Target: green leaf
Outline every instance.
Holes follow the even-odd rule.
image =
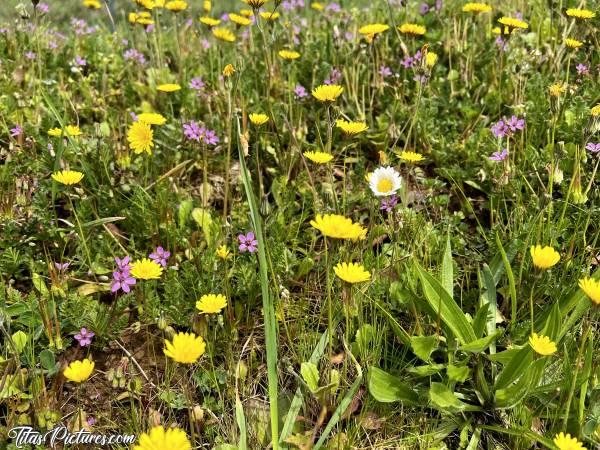
[[[557,343],[560,338],[561,324],[561,315],[559,306],[557,301],[552,305],[551,310],[550,315],[549,315],[544,328],[541,333],[542,335],[547,336],[553,341]]]
[[[202,230],[205,236],[207,244],[210,244],[211,240],[211,229],[213,221],[211,216],[210,211],[202,208],[194,208],[191,213],[192,217],[197,224]]]
[[[473,320],[473,328],[475,333],[477,337],[482,337],[486,327],[487,317],[488,310],[490,306],[489,304],[484,304],[479,307],[475,316]]]
[[[28,341],[28,337],[27,334],[20,330],[18,331],[12,335],[12,340],[15,346],[17,353],[20,354],[22,353],[26,346]]]
[[[481,338],[467,344],[460,346],[460,350],[467,352],[476,353],[480,353],[484,351],[489,347],[490,347],[497,337],[502,334],[502,331],[497,331],[495,334]]]
[[[54,369],[56,365],[55,355],[49,350],[46,349],[40,352],[40,360],[41,366],[45,369],[50,371]]]
[[[530,345],[526,345],[515,353],[505,366],[503,370],[499,373],[494,386],[496,390],[501,390],[506,388],[520,377],[532,363],[533,359],[533,351]]]
[[[187,199],[182,201],[179,206],[178,211],[178,224],[180,229],[185,227],[189,215],[190,215],[193,208],[193,204],[192,200]]]
[[[443,370],[445,366],[442,364],[431,364],[429,365],[425,365],[421,366],[411,367],[408,370],[409,373],[414,374],[420,377],[428,377],[437,373]]]
[[[456,366],[449,364],[447,368],[447,373],[450,380],[456,381],[461,383],[467,380],[470,374],[470,370],[468,366]]]
[[[536,387],[538,383],[546,363],[546,357],[535,361],[524,370],[517,382],[505,388],[496,390],[494,406],[501,409],[512,408],[519,404],[526,396],[532,388]]]
[[[36,290],[43,296],[48,296],[49,292],[47,287],[43,279],[39,274],[33,272],[32,277],[32,282]]]
[[[411,348],[412,346],[413,353],[421,359],[426,362],[430,362],[430,356],[433,351],[438,347],[438,336],[415,336],[410,338]]]
[[[320,378],[318,369],[315,363],[308,362],[303,362],[301,365],[301,374],[305,382],[309,388],[312,392],[316,392],[319,386],[319,378]]]
[[[441,283],[444,288],[450,297],[453,298],[453,285],[454,281],[453,268],[453,262],[451,250],[450,235],[448,232],[445,251],[443,257],[441,271]]]
[[[456,397],[455,393],[450,390],[446,385],[434,381],[431,385],[429,392],[429,397],[432,403],[438,408],[444,410],[457,411],[478,410],[479,408],[463,402]]]
[[[363,352],[361,353],[367,352],[370,344],[372,342],[375,335],[375,328],[369,324],[365,324],[359,328],[356,333],[356,339],[355,343],[359,351],[354,353]]]
[[[497,296],[496,291],[496,286],[491,272],[487,264],[484,264],[482,270],[478,271],[478,275],[480,288],[480,305],[489,305],[486,324],[487,337],[496,335]],[[496,353],[495,345],[492,339],[485,348],[490,347],[490,354]]]
[[[398,377],[392,375],[376,367],[371,367],[369,371],[368,388],[370,393],[377,401],[385,403],[395,402],[399,401],[409,403],[414,403],[418,401],[418,395],[409,385],[405,383]]]
[[[469,343],[477,339],[476,338],[473,328],[467,320],[465,315],[453,298],[451,298],[441,284],[432,276],[428,273],[417,263],[415,263],[425,296],[428,303],[435,312],[451,331],[461,344]],[[437,320],[437,316],[432,318]]]

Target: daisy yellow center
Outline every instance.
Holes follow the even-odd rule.
[[[377,187],[378,191],[385,193],[389,192],[393,189],[393,185],[392,181],[386,178],[383,178],[378,182]]]

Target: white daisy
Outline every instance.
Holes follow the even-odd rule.
[[[393,167],[379,167],[369,176],[369,185],[375,196],[390,196],[400,189],[402,180],[400,175]]]

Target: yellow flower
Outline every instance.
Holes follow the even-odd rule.
[[[215,37],[220,40],[227,42],[234,42],[236,39],[234,34],[229,30],[225,28],[213,28],[212,32]]]
[[[491,31],[495,34],[502,34],[507,35],[514,34],[516,30],[514,29],[512,29],[506,26],[504,26],[502,30],[500,27],[494,27]]]
[[[95,363],[87,359],[79,361],[75,361],[69,364],[65,369],[63,373],[65,377],[70,381],[78,383],[81,383],[87,380],[91,375],[94,369]]]
[[[546,356],[554,354],[557,350],[557,346],[549,337],[533,333],[529,338],[529,343],[535,352],[541,355]]]
[[[222,259],[226,259],[229,257],[230,253],[230,252],[226,245],[223,245],[218,248],[217,247],[216,254],[217,256]]]
[[[263,19],[273,21],[278,19],[280,15],[278,12],[261,12],[260,15]]]
[[[150,125],[162,125],[166,122],[166,118],[160,114],[156,113],[142,113],[138,115],[138,120]]]
[[[139,154],[145,152],[152,154],[151,148],[154,146],[153,139],[153,132],[149,124],[141,121],[135,121],[130,127],[128,131],[127,138],[129,142],[129,146],[133,149],[134,153]]]
[[[426,31],[425,27],[417,24],[409,23],[405,23],[398,27],[398,28],[401,33],[406,34],[418,35],[420,36],[425,35]]]
[[[231,64],[227,64],[224,68],[222,73],[223,73],[224,76],[227,77],[231,76],[235,71],[235,69],[233,65]]]
[[[288,60],[293,60],[297,59],[301,56],[299,52],[288,50],[280,50],[278,53],[281,58]]]
[[[221,20],[212,18],[210,17],[202,17],[198,20],[202,23],[210,27],[216,26],[220,24],[221,22]]]
[[[134,23],[136,22],[138,18],[138,14],[134,12],[130,12],[128,15],[128,20],[130,23]]]
[[[251,20],[246,17],[234,13],[230,13],[228,16],[230,20],[240,26],[245,26],[250,25],[251,21]]]
[[[179,84],[171,83],[165,83],[167,84],[162,84],[157,86],[157,90],[164,92],[168,92],[168,93],[177,91],[181,90],[181,86]]]
[[[201,313],[208,314],[212,314],[219,313],[227,304],[227,300],[225,296],[221,294],[206,294],[201,297],[196,303],[196,307]]]
[[[143,25],[145,26],[154,24],[154,20],[153,20],[149,18],[141,17],[136,20],[137,25],[138,24]]]
[[[348,135],[355,135],[367,130],[368,126],[363,122],[351,122],[339,119],[336,122],[336,127],[341,129],[345,133]]]
[[[166,429],[161,426],[157,426],[152,428],[149,433],[145,433],[140,436],[138,445],[134,446],[132,450],[191,450],[192,446],[183,430],[179,428],[170,428]]]
[[[389,26],[385,24],[376,23],[374,24],[369,24],[362,27],[358,30],[360,34],[366,36],[370,39],[373,39],[376,35],[386,31],[389,29]]]
[[[575,438],[568,434],[562,432],[554,436],[553,442],[557,446],[559,450],[586,450],[582,443]]]
[[[530,250],[530,254],[532,258],[534,266],[539,269],[546,270],[557,264],[560,259],[560,254],[550,246],[542,247],[540,244],[535,246],[531,246]]]
[[[152,279],[159,279],[162,274],[163,270],[162,266],[154,261],[147,258],[143,258],[145,259],[138,260],[132,263],[131,268],[131,274],[134,278],[139,279],[147,280]]]
[[[204,0],[203,5],[203,10],[208,13],[209,12],[210,12],[212,7],[211,2],[211,0]]]
[[[414,163],[422,161],[424,158],[424,156],[418,153],[410,151],[402,151],[399,156],[401,160],[402,160],[409,163]]]
[[[589,277],[587,277],[579,280],[579,286],[584,292],[595,304],[600,305],[600,283],[599,281]]]
[[[65,134],[68,136],[73,136],[73,137],[81,135],[82,133],[79,127],[74,125],[67,125],[65,128]]]
[[[336,239],[350,239],[354,241],[365,238],[368,230],[357,223],[353,223],[352,220],[343,216],[334,214],[329,214],[323,215],[317,214],[316,218],[310,222],[311,226],[319,230],[324,236]]]
[[[596,117],[600,115],[600,104],[598,104],[591,108],[590,113],[593,117]]]
[[[255,9],[257,9],[261,7],[265,4],[267,0],[243,0],[244,2],[250,6]]]
[[[479,3],[469,2],[464,5],[462,9],[463,12],[468,12],[477,14],[482,13],[490,12],[492,9],[492,7],[488,5],[483,3]]]
[[[313,2],[311,5],[311,8],[317,11],[323,11],[324,9],[324,5],[321,3],[317,2]]]
[[[570,8],[566,10],[566,15],[573,18],[586,20],[589,19],[596,17],[596,14],[592,11],[586,9]]]
[[[344,88],[338,85],[320,85],[312,91],[312,95],[318,100],[322,102],[334,102],[343,92]]]
[[[59,128],[53,128],[48,130],[47,134],[54,137],[57,137],[62,135],[62,130]]]
[[[188,5],[186,1],[180,0],[173,0],[166,3],[165,6],[168,10],[175,12],[179,12],[184,10],[187,9]]]
[[[570,48],[576,49],[582,46],[583,44],[584,43],[575,39],[570,38],[566,38],[565,41],[566,46]]]
[[[438,56],[436,53],[429,51],[426,55],[426,63],[427,67],[431,67],[430,68],[434,66],[438,60]]]
[[[83,6],[92,9],[100,9],[101,7],[100,2],[97,0],[83,0]]]
[[[334,268],[335,274],[342,280],[352,284],[362,282],[368,281],[371,277],[371,273],[365,269],[362,265],[355,263],[338,263]]]
[[[241,9],[240,12],[241,15],[247,17],[252,17],[254,15],[252,10],[246,9]]]
[[[173,336],[172,342],[165,339],[165,344],[166,348],[163,349],[164,354],[177,362],[187,364],[194,363],[205,353],[206,344],[204,340],[201,336],[197,336],[193,333],[185,333],[181,332]]]
[[[62,171],[54,172],[51,176],[54,180],[62,184],[67,185],[73,185],[79,183],[83,179],[84,175],[83,173],[77,171],[67,170]]]
[[[269,117],[265,114],[259,113],[253,113],[248,116],[251,122],[251,123],[257,126],[263,125],[269,121]]]
[[[552,84],[549,88],[549,91],[550,95],[554,97],[558,97],[563,93],[567,90],[566,89],[563,85],[559,83],[554,83],[556,84]]]
[[[501,24],[512,29],[528,29],[529,25],[525,22],[519,19],[504,16],[497,20]]]
[[[333,155],[329,153],[317,151],[307,151],[303,153],[305,157],[315,163],[320,164],[324,164],[329,162],[333,159]]]

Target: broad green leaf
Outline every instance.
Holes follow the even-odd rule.
[[[429,392],[429,397],[432,403],[438,408],[444,410],[459,411],[474,410],[478,410],[479,408],[463,402],[456,397],[455,393],[450,390],[446,385],[438,382],[432,382]]]
[[[498,362],[503,365],[508,364],[513,358],[524,346],[514,347],[492,355],[487,355],[488,359],[494,362]]]
[[[20,354],[22,353],[26,346],[28,341],[28,337],[27,334],[20,330],[18,331],[12,335],[12,340],[16,348],[17,353]]]
[[[478,273],[481,296],[480,294],[480,305],[489,305],[486,323],[486,328],[487,336],[494,336],[496,332],[497,296],[496,291],[496,286],[491,272],[487,264],[484,264],[482,269]],[[489,344],[491,354],[496,353],[495,345],[493,339]]]
[[[210,211],[202,208],[194,208],[191,213],[192,217],[196,223],[202,230],[206,238],[206,242],[209,243],[211,242],[211,229],[213,221],[211,216]]]
[[[193,208],[193,201],[189,199],[183,201],[179,204],[178,213],[178,224],[180,229],[185,227],[187,220],[188,216],[190,215]]]
[[[368,351],[369,346],[373,340],[375,333],[375,328],[369,324],[365,324],[359,328],[356,333],[356,341],[355,343],[359,351],[364,353]]]
[[[536,387],[540,378],[547,359],[543,358],[535,361],[526,368],[517,382],[505,388],[496,390],[494,406],[502,409],[511,408],[519,404],[525,397],[529,393],[531,389]]]
[[[473,320],[473,324],[472,324],[476,337],[483,337],[483,334],[486,328],[487,316],[490,305],[488,304],[484,304],[479,307],[475,316]]]
[[[405,383],[398,377],[392,375],[376,367],[371,367],[369,371],[368,387],[371,394],[377,401],[386,403],[402,401],[408,403],[414,403],[418,401],[418,395],[409,385]]]
[[[38,292],[43,296],[47,296],[49,295],[49,291],[43,279],[39,274],[33,272],[32,277],[32,281],[33,285]]]
[[[450,364],[447,368],[447,372],[449,379],[462,383],[468,379],[470,374],[470,368],[467,366],[455,366]]]
[[[307,362],[303,362],[301,365],[301,374],[305,382],[308,386],[311,391],[314,392],[318,390],[319,384],[319,378],[320,378],[318,369],[315,363]]]
[[[481,434],[481,429],[476,427],[475,431],[471,437],[471,438],[467,447],[466,446],[466,450],[477,450],[479,447],[480,440]]]
[[[494,284],[497,285],[501,278],[504,274],[506,269],[506,265],[505,260],[510,264],[520,249],[522,248],[523,244],[520,240],[516,239],[511,242],[506,252],[502,251],[494,257],[492,261],[489,265],[494,281]]]
[[[421,366],[411,367],[408,370],[409,373],[416,375],[420,377],[428,377],[440,372],[446,367],[442,364],[431,364],[429,365],[425,365]]]
[[[244,412],[242,403],[237,392],[236,393],[236,420],[239,430],[240,434],[238,446],[238,450],[247,450],[247,435],[246,420]]]
[[[528,367],[532,364],[533,358],[533,351],[530,345],[526,345],[515,353],[505,366],[503,370],[499,373],[494,386],[496,390],[501,390],[506,388],[524,374]]]
[[[427,302],[435,312],[447,326],[462,345],[476,340],[476,337],[472,327],[467,320],[465,315],[455,301],[448,294],[441,284],[432,276],[428,273],[417,263],[415,263]],[[437,321],[437,316],[432,318]]]
[[[552,307],[545,326],[541,333],[542,335],[550,337],[550,339],[558,343],[558,339],[560,338],[561,320],[561,316],[559,307],[558,302],[555,302]]]
[[[489,347],[490,347],[495,340],[503,332],[498,330],[495,334],[481,338],[464,345],[458,347],[463,351],[474,353],[480,353],[484,351]]]
[[[438,346],[439,341],[437,336],[414,336],[410,338],[411,346],[414,354],[424,361],[429,363],[431,354]]]
[[[453,298],[453,285],[454,281],[453,268],[453,262],[451,250],[450,235],[448,232],[445,251],[443,257],[441,271],[441,283],[444,288],[450,297]]]

